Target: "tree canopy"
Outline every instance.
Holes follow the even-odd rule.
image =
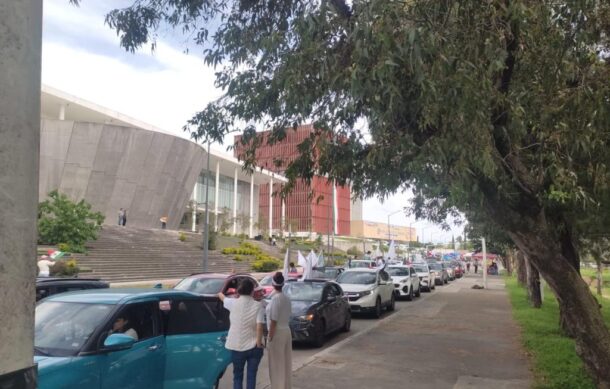
[[[225,94],[197,112],[185,127],[194,138],[220,141],[231,132],[240,132],[246,150],[241,156],[248,168],[256,165],[256,148],[264,142],[272,144],[283,139],[289,130],[303,123],[314,122],[316,132],[299,146],[301,156],[284,167],[289,181],[286,191],[299,179],[309,180],[316,174],[325,175],[341,184],[350,183],[357,194],[385,196],[398,190],[410,189],[415,193],[412,209],[416,216],[440,222],[458,211],[487,219],[501,229],[528,257],[553,288],[576,333],[578,350],[600,385],[610,386],[610,372],[600,367],[610,365],[610,337],[588,289],[578,277],[578,238],[601,226],[610,209],[610,152],[610,2],[599,0],[560,2],[552,0],[488,0],[483,2],[460,0],[323,0],[319,1],[273,0],[136,0],[133,6],[111,12],[105,20],[119,34],[123,48],[133,51],[145,44],[154,44],[156,30],[165,23],[191,34],[204,53],[206,63],[216,68],[216,84]],[[256,134],[258,127],[273,130],[265,139]]]

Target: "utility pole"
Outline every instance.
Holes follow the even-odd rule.
[[[331,253],[335,254],[334,253],[334,239],[335,237],[337,220],[336,219],[336,196],[337,198],[336,189],[336,182],[337,181],[333,180],[332,195],[332,240]],[[333,266],[334,264],[334,255],[333,257]]]
[[[209,218],[209,193],[210,171],[210,146],[211,142],[208,139],[207,156],[206,179],[205,214],[205,227],[203,246],[203,271],[207,273],[208,265],[209,236],[209,225],[210,227]],[[216,198],[215,201],[219,201]]]
[[[486,242],[484,237],[481,238],[482,243],[483,261],[483,270],[482,268],[483,274],[483,281],[484,287],[486,290],[488,286],[487,283],[487,257],[486,246]]]
[[[39,168],[41,73],[42,0],[0,1],[0,29],[2,36],[0,40],[0,56],[2,64],[0,75],[0,143],[2,150],[0,154],[0,183],[2,187],[0,206],[2,213],[0,220],[0,310],[0,378],[0,388],[34,389],[37,385],[37,371],[33,356],[34,348],[34,326],[37,223]]]

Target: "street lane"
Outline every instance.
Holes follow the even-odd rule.
[[[352,315],[351,331],[347,333],[338,333],[329,338],[322,348],[317,348],[304,344],[293,343],[293,351],[292,355],[293,361],[293,370],[296,370],[312,358],[315,354],[319,353],[335,344],[351,337],[374,326],[379,320],[367,315]],[[451,284],[444,286],[437,286],[436,290],[431,293],[422,292],[421,297],[416,298],[412,301],[396,301],[396,310],[393,312],[384,312],[382,319],[394,314],[398,311],[421,304],[430,296],[445,291],[450,292],[451,288]],[[267,355],[265,355],[260,364],[257,377],[257,388],[265,388],[269,383],[268,364]],[[229,366],[225,374],[220,383],[220,389],[232,389],[232,366]]]

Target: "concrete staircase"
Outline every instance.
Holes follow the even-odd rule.
[[[202,235],[184,232],[187,241],[181,242],[178,238],[180,232],[167,230],[151,229],[138,229],[129,227],[111,226],[104,226],[96,241],[89,242],[86,246],[88,251],[86,254],[75,254],[79,265],[92,271],[83,275],[98,277],[110,282],[122,282],[181,278],[193,273],[202,271]],[[250,268],[248,262],[237,262],[215,251],[209,251],[208,271],[215,272],[249,272]]]

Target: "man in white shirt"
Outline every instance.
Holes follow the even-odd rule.
[[[50,260],[48,256],[47,255],[43,255],[37,263],[37,264],[39,271],[38,276],[41,277],[49,277],[50,273],[50,269],[54,264],[54,262]]]
[[[244,375],[244,369],[247,365],[246,389],[255,389],[258,366],[263,355],[263,345],[262,340],[263,334],[264,312],[263,305],[252,297],[254,290],[254,283],[248,279],[243,279],[237,288],[238,298],[227,298],[222,292],[218,295],[224,306],[230,313],[230,325],[225,346],[232,353],[234,388],[242,388]]]

